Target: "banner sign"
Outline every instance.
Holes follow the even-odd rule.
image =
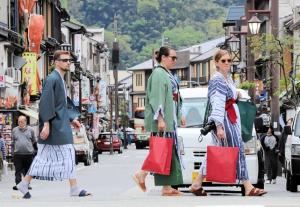
[[[22,83],[26,82],[28,88],[27,88],[29,95],[36,95],[38,94],[37,79],[37,58],[36,53],[32,52],[24,52],[22,55],[22,56],[26,61],[27,62],[22,68]]]

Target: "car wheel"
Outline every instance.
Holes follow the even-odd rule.
[[[95,151],[93,153],[93,160],[96,164],[97,163],[99,162],[98,153],[99,152]]]
[[[297,181],[295,177],[296,176],[291,175],[291,172],[289,171],[287,171],[286,186],[286,190],[292,192],[297,192]]]
[[[84,163],[85,166],[90,166],[91,165],[92,159],[90,155],[87,155],[85,160]]]
[[[141,144],[136,142],[135,145],[136,145],[136,149],[142,149],[142,145]]]
[[[119,150],[118,149],[118,154],[122,154],[123,152],[123,148],[121,146]]]

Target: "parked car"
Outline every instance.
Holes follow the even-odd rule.
[[[102,152],[107,151],[109,152],[111,148],[111,136],[110,132],[99,133],[98,139],[96,139],[96,143],[97,149],[99,154],[102,154]],[[112,139],[113,151],[117,151],[119,154],[124,152],[123,151],[122,140],[119,138],[117,133],[113,133],[112,135]]]
[[[181,89],[180,92],[183,98],[182,112],[186,119],[186,128],[178,128],[178,139],[181,144],[181,148],[180,150],[182,159],[185,167],[182,171],[183,175],[183,185],[172,187],[188,187],[197,176],[199,174],[199,170],[206,156],[207,147],[213,141],[210,132],[205,136],[200,136],[200,130],[203,125],[204,118],[207,101],[208,88],[189,88],[187,89]],[[247,166],[250,182],[252,183],[257,187],[264,188],[264,169],[262,151],[254,128],[253,126],[252,139],[245,143],[244,142]],[[225,186],[229,187],[232,186],[241,187],[241,191],[236,191],[245,194],[245,190],[242,184],[237,181],[235,184],[228,184],[209,182],[205,181],[202,186]],[[249,98],[248,94],[241,90],[242,97],[246,99]]]
[[[149,144],[150,133],[136,133],[134,138],[135,146],[136,144],[136,149],[142,149],[150,145]]]
[[[287,134],[288,135],[286,140],[285,147],[285,168],[286,186],[286,190],[292,192],[297,192],[298,190],[298,185],[300,185],[300,107],[297,107],[296,111],[295,112],[294,121],[291,128],[289,125],[284,127],[285,134]]]
[[[82,125],[79,130],[76,129],[72,127],[73,138],[75,151],[76,155],[76,164],[78,164],[78,162],[83,162],[85,166],[87,166],[91,165],[92,161],[97,162],[98,162],[98,155],[97,153],[97,157],[94,152],[94,146],[92,140],[89,140],[84,126]]]

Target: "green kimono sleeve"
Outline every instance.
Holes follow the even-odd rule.
[[[156,120],[160,112],[163,117],[164,117],[164,111],[166,103],[166,98],[167,94],[166,93],[167,87],[166,83],[165,78],[164,79],[165,74],[163,74],[161,70],[157,69],[155,69],[152,74],[151,76],[152,76],[150,80],[149,78],[150,83],[148,83],[148,90],[149,104],[154,114],[153,120],[154,119]]]

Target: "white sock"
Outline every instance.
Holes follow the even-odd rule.
[[[29,182],[24,180],[22,180],[17,186],[18,189],[24,196],[28,191]]]
[[[80,190],[77,185],[70,188],[70,195],[73,196],[78,196],[80,192]]]

